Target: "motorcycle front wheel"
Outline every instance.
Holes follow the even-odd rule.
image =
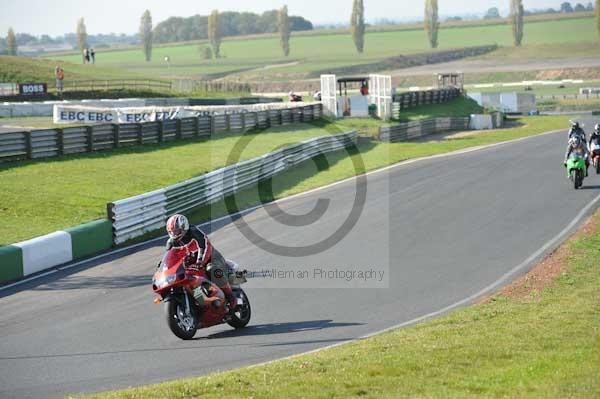
[[[240,329],[245,327],[249,323],[251,316],[251,308],[249,300],[242,288],[232,290],[237,299],[242,299],[242,304],[238,304],[234,312],[231,316],[227,323],[227,324],[236,329]]]
[[[193,338],[197,330],[197,322],[196,317],[192,314],[186,314],[185,305],[176,300],[172,300],[165,303],[165,311],[167,324],[174,335],[183,340],[189,340]]]
[[[583,184],[584,175],[583,170],[577,170],[576,173],[575,178],[576,176],[575,183],[575,189],[579,189]]]

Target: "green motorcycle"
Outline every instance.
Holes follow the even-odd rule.
[[[584,178],[586,174],[586,169],[585,158],[579,154],[573,153],[569,158],[566,164],[567,174],[568,178],[572,181],[576,190],[582,186]]]

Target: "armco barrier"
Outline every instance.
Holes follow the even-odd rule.
[[[461,94],[460,90],[456,88],[449,88],[447,89],[437,89],[425,91],[418,91],[406,92],[394,95],[393,101],[392,114],[394,118],[401,119],[401,111],[422,105],[437,104],[448,102],[458,98]]]
[[[296,144],[259,157],[216,170],[199,177],[155,191],[107,204],[108,217],[112,222],[115,244],[120,244],[126,241],[163,227],[168,215],[187,211],[216,201],[249,186],[257,183],[317,155],[342,149],[353,144],[356,138],[356,131],[338,135],[321,137]]]
[[[112,222],[105,220],[100,220],[68,229],[64,231],[60,231],[4,247],[0,247],[0,283],[16,279],[81,258],[109,249],[113,245]]]
[[[0,162],[28,159],[48,158],[71,154],[100,151],[125,146],[151,144],[194,137],[207,137],[214,133],[237,132],[245,132],[254,129],[316,120],[322,118],[322,104],[316,103],[287,109],[271,109],[254,112],[220,115],[204,116],[155,122],[128,124],[106,124],[38,130],[0,134]]]
[[[99,220],[64,230],[71,236],[72,248],[72,253],[73,259],[80,259],[89,256],[107,249],[112,246],[112,225],[110,221],[106,220]]]
[[[381,141],[392,142],[404,141],[425,136],[432,134],[456,130],[468,130],[470,117],[441,117],[397,124],[380,128],[379,133],[379,138]]]

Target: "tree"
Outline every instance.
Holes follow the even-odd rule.
[[[438,44],[439,16],[438,18],[438,0],[425,0],[425,11],[424,26],[429,38],[430,44],[432,48],[437,48]]]
[[[583,4],[579,3],[578,2],[575,6],[574,11],[577,12],[585,12],[586,10],[585,6]]]
[[[563,2],[561,5],[561,12],[566,13],[571,13],[574,11],[570,3],[568,2]]]
[[[291,33],[290,22],[288,15],[288,9],[286,4],[278,11],[278,27],[280,38],[280,42],[283,52],[286,57],[288,56],[290,51],[289,42]]]
[[[77,44],[80,51],[83,51],[87,46],[87,34],[86,27],[84,22],[84,18],[80,18],[77,23],[76,33],[77,39]]]
[[[215,58],[220,58],[221,32],[220,19],[218,10],[213,10],[208,19],[208,38],[211,45],[213,54]]]
[[[524,14],[524,8],[521,0],[511,0],[510,21],[512,26],[514,45],[517,46],[521,46],[522,41],[524,32],[524,22],[523,18]]]
[[[351,31],[354,43],[359,54],[364,51],[364,35],[365,31],[364,14],[364,7],[363,0],[354,0],[350,23],[351,27]]]
[[[484,17],[484,19],[496,19],[501,17],[500,14],[499,9],[496,7],[491,7],[486,13]]]
[[[201,59],[205,60],[209,60],[212,59],[212,51],[210,47],[208,46],[203,45],[199,47],[199,50]]]
[[[593,11],[594,9],[593,3],[590,1],[587,6],[586,9],[586,11]]]
[[[595,9],[596,13],[597,25],[598,32],[600,35],[600,0],[596,0],[596,4]]]
[[[14,31],[12,27],[10,27],[7,34],[7,39],[6,37],[8,55],[11,55],[16,56],[17,54],[17,46],[16,37]]]
[[[140,38],[142,42],[145,59],[147,62],[151,61],[152,51],[153,38],[152,25],[152,18],[149,10],[146,10],[143,14],[141,18],[140,26],[139,31]]]
[[[219,23],[222,37],[229,36],[244,35],[262,33],[274,33],[278,32],[278,10],[265,11],[262,15],[248,12],[223,12],[219,14]],[[204,15],[196,15],[185,18],[177,17],[171,17],[157,24],[153,31],[153,43],[164,43],[181,41],[204,40],[208,38],[208,16]],[[313,26],[311,22],[301,17],[289,15],[290,25],[290,32],[297,31],[312,30]]]

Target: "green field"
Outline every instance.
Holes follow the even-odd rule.
[[[237,134],[216,134],[211,139],[202,141],[186,140],[166,144],[148,145],[46,160],[0,164],[0,179],[2,186],[0,193],[0,216],[4,221],[0,226],[0,245],[5,245],[97,219],[106,217],[106,203],[153,190],[206,173],[224,166],[237,140],[251,138]],[[256,135],[239,159],[249,159],[273,150],[278,146],[328,134],[323,129],[307,124],[284,128],[274,128]]]
[[[25,83],[47,83],[49,95],[42,100],[59,99],[55,94],[55,66],[60,65],[65,72],[63,99],[119,98],[171,97],[175,96],[221,98],[226,97],[241,97],[248,96],[249,92],[218,92],[212,91],[208,92],[200,91],[183,93],[170,90],[168,81],[157,82],[157,77],[149,73],[125,70],[118,66],[97,65],[91,64],[84,65],[80,63],[40,58],[5,56],[0,56],[0,82]],[[106,89],[103,84],[106,80],[113,81],[113,87]],[[93,88],[89,81],[99,81]],[[80,84],[81,80],[89,83]],[[19,99],[15,101],[23,101]]]
[[[422,29],[396,31],[368,32],[365,38],[365,53],[357,55],[349,33],[291,36],[291,55],[287,58],[282,56],[278,38],[272,36],[247,39],[234,39],[223,41],[222,49],[223,58],[216,60],[201,60],[197,44],[189,44],[158,47],[154,49],[152,62],[145,62],[140,49],[97,51],[97,64],[116,67],[121,70],[163,77],[207,77],[246,72],[242,77],[260,80],[285,80],[291,78],[304,78],[312,72],[337,67],[375,62],[384,58],[413,53],[430,51],[425,33]],[[541,53],[551,54],[551,46],[594,41],[598,38],[594,18],[564,19],[526,23],[524,45],[521,52],[526,53],[528,46],[547,45]],[[445,49],[496,43],[503,46],[512,46],[512,40],[510,25],[486,25],[442,29],[439,34],[440,50]],[[56,58],[80,63],[80,55],[63,55]],[[555,52],[554,57],[568,57],[569,53]],[[163,59],[167,54],[171,61],[171,68],[167,66]],[[594,55],[600,54],[600,49],[596,49]]]
[[[152,75],[145,75],[106,65],[83,65],[79,62],[61,62],[40,58],[17,57],[11,56],[0,56],[0,82],[29,82],[48,83],[50,88],[55,86],[55,78],[54,71],[56,66],[60,64],[65,71],[65,86],[69,81],[76,80],[106,80],[134,78],[149,79],[153,79]]]
[[[600,213],[596,213],[591,226],[592,233],[564,244],[564,271],[543,291],[524,285],[525,297],[495,296],[490,302],[455,311],[441,318],[330,349],[264,365],[143,387],[86,396],[97,399],[206,398],[210,397],[266,399],[271,398],[562,398],[600,398],[600,261]]]

